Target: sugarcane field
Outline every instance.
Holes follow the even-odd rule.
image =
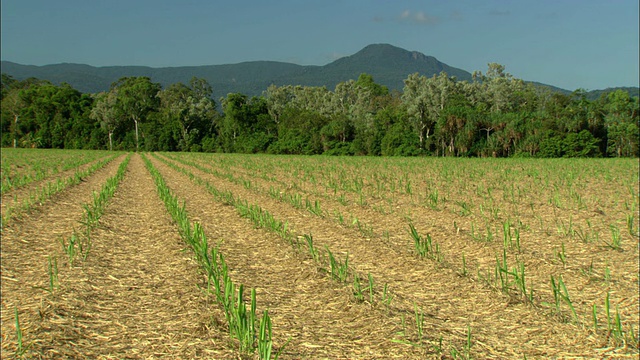
[[[2,358],[121,358],[294,359],[453,359],[637,358],[639,354],[639,166],[637,158],[573,159],[394,157],[362,157],[86,150],[2,149],[2,239],[1,243],[2,329]]]

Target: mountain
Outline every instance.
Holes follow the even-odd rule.
[[[454,76],[459,80],[471,80],[471,74],[466,71],[452,67],[439,61],[435,58],[415,51],[411,52],[388,44],[376,44],[365,47],[354,55],[344,57],[324,66],[305,69],[304,73],[282,79],[284,84],[296,84],[314,86],[326,86],[330,89],[334,88],[337,83],[350,79],[357,79],[361,73],[371,74],[376,82],[386,86],[391,90],[402,90],[404,85],[403,80],[413,73],[417,72],[428,77],[444,71],[450,76]]]
[[[142,76],[150,77],[154,82],[159,82],[164,87],[179,82],[187,84],[192,77],[205,78],[214,89],[214,95],[216,99],[231,92],[239,92],[249,95],[258,95],[277,79],[292,73],[298,73],[303,66],[279,62],[259,61],[228,65],[153,68],[140,66],[124,66],[96,67],[80,64],[71,64],[67,63],[41,66],[27,66],[5,61],[1,61],[2,72],[10,75],[16,79],[21,80],[31,77],[48,80],[55,84],[68,83],[76,89],[84,93],[94,93],[108,90],[111,84],[123,77]]]
[[[640,88],[636,87],[616,87],[614,88],[608,88],[601,90],[593,90],[586,93],[586,98],[590,100],[595,100],[599,98],[603,94],[618,90],[622,90],[628,92],[631,97],[640,97]]]
[[[84,93],[94,93],[108,90],[112,83],[123,77],[130,76],[147,76],[164,87],[179,82],[187,84],[192,77],[204,78],[212,86],[214,99],[225,97],[228,93],[237,92],[250,96],[259,95],[271,84],[282,85],[325,86],[332,91],[338,83],[352,79],[356,80],[361,73],[371,74],[377,83],[387,86],[391,90],[403,90],[403,81],[409,75],[416,72],[429,77],[444,71],[460,80],[471,80],[471,74],[467,71],[450,66],[439,61],[435,58],[415,51],[410,51],[387,44],[374,44],[367,46],[355,54],[341,58],[324,66],[305,66],[282,62],[270,61],[256,61],[234,64],[156,68],[140,66],[121,66],[95,67],[87,65],[67,63],[41,66],[23,65],[7,61],[1,61],[1,71],[19,80],[31,77],[50,81],[55,84],[65,82]],[[614,88],[603,90],[594,90],[587,93],[588,99],[597,99],[601,93],[619,89],[627,91],[632,95],[638,96],[638,88]],[[537,85],[569,95],[570,91],[543,84],[532,82]]]
[[[604,94],[618,90],[626,91],[631,97],[640,97],[640,88],[636,87],[614,87],[600,90],[595,90],[587,91],[585,94],[586,99],[593,101],[598,99]],[[571,95],[573,91],[568,90],[537,82],[529,81],[528,82],[539,88],[553,92],[557,92],[566,95]]]
[[[403,90],[403,81],[409,75],[416,72],[429,77],[444,71],[460,80],[471,80],[471,74],[463,70],[452,67],[422,53],[409,51],[387,44],[377,44],[367,46],[353,55],[341,58],[324,66],[303,66],[289,63],[270,61],[255,61],[235,64],[155,68],[139,66],[123,66],[95,67],[87,65],[67,63],[41,66],[23,65],[7,61],[1,61],[1,71],[19,80],[33,77],[50,81],[55,84],[65,82],[84,93],[93,93],[108,90],[112,83],[125,76],[147,76],[164,87],[177,82],[187,83],[193,76],[206,79],[213,88],[215,100],[232,92],[239,92],[249,96],[260,95],[271,84],[280,85],[325,86],[332,91],[338,83],[356,78],[363,72],[371,74],[376,82],[386,86],[391,90]]]

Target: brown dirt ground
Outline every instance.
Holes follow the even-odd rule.
[[[530,356],[606,356],[607,350],[611,356],[623,349],[608,348],[606,336],[595,336],[581,327],[563,323],[554,317],[545,316],[543,309],[536,309],[517,303],[499,293],[489,292],[487,288],[473,282],[463,282],[451,271],[420,262],[416,263],[414,257],[406,256],[407,240],[406,223],[401,214],[380,216],[379,212],[356,206],[347,207],[361,218],[373,225],[379,235],[385,229],[390,230],[391,236],[404,239],[380,245],[381,235],[374,239],[376,245],[356,232],[341,228],[326,219],[319,219],[285,204],[277,202],[256,188],[268,189],[269,185],[256,176],[250,177],[238,167],[232,167],[226,171],[251,180],[256,187],[249,191],[242,187],[190,168],[192,172],[213,182],[217,187],[230,190],[253,203],[257,204],[284,220],[288,220],[294,229],[304,232],[312,232],[318,244],[327,243],[331,248],[344,253],[349,252],[353,265],[365,272],[383,268],[388,271],[378,275],[387,280],[396,278],[398,287],[405,287],[404,294],[421,304],[433,314],[449,314],[443,317],[451,328],[462,330],[466,324],[470,324],[479,343],[487,343],[487,351],[482,356],[499,353],[524,353]],[[438,217],[446,216],[447,227],[451,227],[452,215],[426,210],[422,207],[415,207],[411,210],[418,213],[415,218],[427,223],[433,223],[436,230],[427,228],[436,239],[451,238],[451,231],[444,230],[445,225],[439,225]],[[528,257],[529,274],[539,272],[548,279],[548,272],[558,270],[558,263],[542,257],[535,250],[550,252],[548,243],[544,240],[539,248],[533,247]],[[495,262],[494,249],[469,242],[463,248],[467,255],[467,259],[488,258],[490,262]],[[627,291],[637,287],[637,276],[628,278],[620,277],[616,283]],[[633,307],[637,302],[637,295],[631,294],[631,298],[621,304],[630,308],[628,315],[633,316]],[[635,264],[633,251],[618,254],[628,264]],[[590,290],[582,283],[571,289],[572,294],[578,289],[589,295]],[[329,210],[338,204],[329,204],[325,199],[321,199],[323,209]],[[290,174],[278,173],[276,177],[285,181],[291,178]],[[411,199],[401,198],[400,203],[411,204]],[[571,259],[579,258],[579,253],[571,252]],[[603,294],[601,289],[591,297],[596,298]],[[593,249],[585,249],[581,250],[593,256]],[[389,253],[394,253],[395,259],[385,259]],[[574,251],[568,241],[567,251]],[[453,285],[452,292],[444,290]],[[439,226],[442,230],[442,235],[436,231]],[[442,241],[445,251],[448,244]],[[459,238],[451,243],[460,243]],[[474,251],[482,255],[475,257]],[[408,279],[404,274],[412,274]],[[438,305],[433,307],[433,299]],[[574,273],[580,270],[574,267]]]
[[[624,221],[627,214],[622,205],[626,202],[633,203],[623,183],[627,176],[633,178],[634,174],[625,174],[616,178],[577,176],[572,185],[581,196],[585,206],[577,210],[573,204],[575,199],[567,190],[562,191],[563,208],[557,208],[545,201],[554,194],[538,192],[537,178],[528,176],[518,180],[517,187],[523,189],[526,197],[513,204],[503,200],[499,205],[502,213],[495,229],[502,237],[502,223],[509,216],[513,222],[514,217],[529,226],[521,231],[522,252],[508,251],[507,256],[512,266],[517,259],[525,264],[528,281],[535,285],[537,303],[554,301],[548,282],[550,276],[563,276],[578,312],[589,323],[593,304],[603,309],[605,295],[610,292],[612,304],[619,307],[624,327],[637,326],[639,319],[638,239],[626,232]],[[275,180],[267,181],[247,170],[252,158],[245,158],[246,164],[238,164],[226,170],[238,178],[248,180],[264,194],[272,185],[283,189],[298,188],[297,192],[313,201],[319,199],[324,210],[331,215],[335,211],[349,212],[373,228],[376,239],[387,243],[400,250],[411,251],[412,244],[407,239],[407,223],[406,214],[410,214],[421,234],[430,233],[439,245],[450,268],[460,269],[464,252],[468,269],[491,269],[495,264],[495,256],[502,253],[502,238],[489,242],[472,240],[471,231],[472,223],[476,226],[475,233],[483,232],[484,220],[475,205],[475,215],[461,216],[456,201],[465,201],[471,204],[482,204],[485,200],[477,196],[477,188],[486,188],[497,183],[492,180],[453,184],[463,188],[463,192],[450,194],[451,198],[437,210],[424,206],[424,195],[395,194],[391,206],[394,212],[381,214],[377,209],[388,204],[375,195],[371,184],[365,184],[368,189],[367,204],[345,206],[337,201],[335,195],[328,194],[319,183],[314,185],[304,179],[308,174],[277,171],[266,174]],[[623,250],[618,251],[608,248],[600,241],[585,243],[577,236],[560,236],[555,226],[558,221],[573,225],[575,229],[584,229],[588,220],[604,239],[610,236],[608,224],[618,223],[622,228]],[[417,188],[424,187],[431,175],[411,173],[412,184]],[[561,244],[565,247],[566,265],[557,258]],[[494,191],[494,198],[503,199],[502,189]],[[354,194],[346,194],[352,205],[357,202]],[[599,315],[600,323],[607,323],[602,310]],[[606,269],[610,270],[610,280],[604,280]],[[539,170],[521,169],[525,173]],[[535,212],[529,207],[531,203],[535,204]],[[386,232],[391,235],[388,239],[382,235]],[[606,331],[600,335],[606,341]],[[453,228],[456,223],[460,230]],[[637,182],[634,191],[638,192]],[[636,219],[640,216],[636,210]]]
[[[518,214],[517,219],[529,225],[530,229],[521,231],[522,252],[509,251],[507,256],[512,267],[517,259],[525,264],[528,282],[535,285],[537,303],[554,301],[549,284],[549,277],[563,275],[579,315],[590,321],[593,303],[602,309],[607,291],[611,294],[612,303],[618,305],[625,327],[637,326],[639,301],[638,288],[638,240],[622,228],[623,250],[617,251],[605,247],[602,242],[585,243],[577,236],[559,236],[555,225],[557,221],[576,224],[576,229],[588,221],[600,228],[603,239],[609,236],[609,228],[600,224],[611,224],[625,218],[626,214],[611,200],[619,197],[623,186],[601,179],[578,179],[576,187],[582,194],[588,206],[580,210],[568,208],[558,209],[544,201],[548,195],[535,193],[536,212],[530,211],[528,202],[522,201],[520,206],[504,202],[500,206],[508,212]],[[318,199],[327,213],[331,214],[335,211],[348,212],[373,228],[376,240],[385,242],[399,251],[411,252],[413,244],[408,240],[405,214],[410,213],[421,235],[430,233],[439,246],[447,262],[447,267],[460,270],[464,252],[468,269],[491,269],[495,264],[495,256],[502,253],[502,238],[492,242],[476,241],[471,238],[471,225],[475,222],[476,232],[481,232],[484,220],[477,214],[461,216],[454,202],[464,200],[472,204],[482,204],[484,199],[457,194],[438,210],[419,205],[425,201],[418,195],[397,194],[392,205],[397,211],[383,214],[375,210],[377,204],[386,202],[369,196],[365,206],[342,205],[332,196],[289,172],[279,171],[268,175],[276,177],[276,182],[266,181],[239,165],[226,170],[238,178],[250,180],[255,188],[264,194],[273,185],[284,189],[293,187],[286,185],[296,183],[299,188],[298,192],[312,201]],[[562,249],[560,244],[564,244],[567,262],[563,264],[556,255]],[[611,271],[611,281],[602,280],[608,267]],[[539,220],[552,227],[551,232],[539,226]],[[413,184],[421,184],[426,181],[414,175]],[[523,181],[517,185],[524,188],[536,186]],[[598,321],[607,323],[602,310]],[[593,265],[593,273],[590,277],[584,274]],[[498,236],[502,236],[501,222],[498,222]],[[607,333],[603,331],[599,336],[606,342]],[[502,198],[501,190],[496,190],[495,198]],[[357,203],[352,193],[350,197],[351,204]],[[386,231],[391,235],[387,240],[383,235]],[[599,196],[603,199],[596,203],[593,199]],[[458,224],[459,231],[454,228],[453,223]],[[606,212],[593,209],[606,208]],[[563,199],[567,205],[569,200]]]
[[[373,307],[369,304],[355,302],[348,289],[330,280],[326,274],[320,272],[311,260],[301,256],[286,242],[273,234],[261,229],[254,229],[250,221],[240,217],[234,208],[216,203],[204,188],[195,188],[188,178],[155,159],[153,163],[164,176],[168,186],[182,199],[186,201],[187,210],[194,221],[202,223],[210,243],[217,243],[231,270],[234,281],[256,289],[259,312],[266,308],[273,320],[275,347],[280,346],[290,339],[282,355],[285,358],[324,358],[339,359],[362,358],[418,358],[424,356],[424,350],[390,341],[400,328],[384,309]]]
[[[44,345],[32,336],[39,323],[43,304],[48,294],[41,288],[48,288],[49,279],[47,269],[49,256],[61,258],[62,249],[59,240],[71,236],[74,230],[79,228],[83,210],[80,204],[91,201],[94,190],[98,192],[106,179],[114,175],[120,163],[124,160],[122,156],[96,172],[85,181],[58,194],[49,201],[39,206],[35,206],[31,211],[14,220],[3,229],[0,254],[1,258],[2,294],[1,328],[2,332],[2,354],[11,354],[16,348],[14,320],[14,308],[18,308],[25,343],[32,343],[34,348]]]
[[[64,179],[73,176],[75,172],[84,170],[89,168],[97,162],[104,159],[104,156],[76,168],[60,172],[41,180],[30,183],[22,187],[12,189],[2,194],[0,201],[0,208],[3,214],[5,213],[9,207],[13,207],[20,206],[24,201],[29,199],[34,194],[36,194],[40,187],[46,186],[49,182],[54,183],[59,179]],[[15,213],[16,216],[20,214]]]
[[[31,344],[28,355],[33,357],[52,358],[236,358],[234,351],[229,350],[227,338],[219,329],[210,326],[212,315],[207,297],[197,288],[203,280],[189,250],[185,250],[185,246],[156,192],[154,183],[138,154],[132,156],[126,175],[92,235],[92,248],[85,262],[78,260],[73,268],[60,264],[60,287],[50,295],[39,288],[20,292],[15,288],[25,283],[45,284],[47,280],[43,260],[29,266],[38,274],[21,274],[27,264],[5,261],[9,258],[18,260],[33,257],[24,255],[30,249],[22,246],[4,248],[4,244],[16,242],[23,234],[15,228],[11,238],[3,238],[3,352],[10,354],[15,347],[15,331],[12,325],[13,304],[19,303],[25,344]],[[66,223],[40,219],[25,219],[21,228],[54,225],[70,230],[80,216],[70,212],[72,205],[78,207],[81,201],[77,194],[70,191],[64,195],[69,201],[47,210],[45,214],[65,214],[70,219]],[[34,234],[45,235],[38,238],[41,244],[55,244],[55,239],[50,238],[50,229],[42,229]],[[4,276],[16,279],[24,276],[26,280],[10,281],[14,286],[5,288]],[[106,177],[91,177],[88,182],[101,186]],[[57,251],[55,246],[50,251],[36,256],[41,258]]]
[[[249,220],[241,218],[233,207],[217,202],[205,189],[150,155],[171,189],[184,201],[192,221],[201,222],[211,244],[217,244],[227,260],[234,281],[257,290],[258,312],[268,309],[273,320],[275,349],[290,340],[281,357],[315,359],[441,358],[435,347],[441,337],[444,357],[448,357],[451,349],[463,350],[468,325],[472,331],[472,358],[575,358],[638,357],[632,349],[612,348],[605,337],[582,326],[565,323],[540,306],[531,306],[505,295],[470,276],[463,278],[458,273],[457,261],[464,250],[470,267],[492,263],[498,245],[469,241],[470,218],[458,215],[454,196],[438,211],[423,207],[417,197],[395,193],[393,214],[381,214],[376,207],[382,200],[370,197],[366,206],[358,206],[354,196],[346,207],[330,194],[287,171],[277,172],[278,184],[299,184],[289,188],[322,203],[323,210],[351,213],[372,226],[373,236],[365,237],[352,226],[339,226],[331,216],[320,218],[267,195],[270,184],[239,164],[224,169],[252,182],[251,190],[187,166],[190,172],[288,222],[295,235],[312,234],[318,250],[327,245],[338,258],[349,256],[350,265],[362,275],[372,274],[379,289],[385,282],[395,297],[391,306],[354,300],[351,286],[336,283],[309,258],[304,245],[301,251],[265,229],[255,229]],[[2,286],[2,358],[14,355],[16,340],[13,311],[18,307],[28,358],[251,358],[237,353],[225,330],[224,316],[217,305],[197,288],[204,280],[157,194],[152,180],[138,153],[132,157],[125,177],[92,235],[93,246],[86,260],[69,267],[58,241],[80,227],[82,207],[110,176],[114,175],[123,157],[118,158],[80,184],[69,189],[8,225],[3,231],[1,252]],[[531,280],[542,283],[549,274],[562,274],[566,278],[582,280],[570,285],[570,293],[583,301],[578,305],[584,310],[608,291],[624,300],[619,302],[624,316],[637,317],[638,294],[629,291],[638,287],[638,274],[614,273],[609,284],[580,275],[583,263],[595,259],[594,264],[599,271],[610,259],[626,264],[637,258],[637,249],[617,252],[565,238],[570,263],[565,267],[554,258],[555,236],[536,228],[528,234],[526,250],[518,257],[525,260]],[[430,232],[445,252],[446,265],[414,256],[405,215],[410,213],[421,233]],[[423,310],[425,339],[420,346],[406,345],[401,340],[415,341],[414,309],[416,305]],[[60,287],[48,294],[47,257],[59,259]],[[544,216],[556,216],[542,199],[537,205]],[[567,211],[562,214],[582,221],[590,215]],[[596,186],[591,190],[609,194],[610,189]],[[454,220],[462,227],[460,232],[451,229]],[[537,286],[543,298],[550,296]],[[509,211],[522,211],[510,206]]]

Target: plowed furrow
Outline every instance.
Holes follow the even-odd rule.
[[[207,298],[198,288],[203,279],[191,253],[181,239],[176,228],[156,192],[155,184],[137,153],[131,159],[128,171],[101,219],[100,225],[92,234],[93,247],[82,267],[74,268],[48,304],[47,312],[48,316],[42,327],[44,337],[48,333],[50,346],[46,350],[51,357],[90,358],[234,358],[234,352],[229,347],[223,332],[212,324],[212,310]]]
[[[331,281],[326,274],[318,271],[315,263],[301,256],[287,243],[273,234],[261,229],[254,229],[250,222],[239,217],[234,208],[215,202],[204,188],[195,186],[188,177],[177,172],[158,160],[152,159],[153,163],[162,174],[167,184],[178,197],[185,200],[187,209],[192,219],[201,223],[211,243],[218,243],[229,267],[234,281],[256,289],[259,309],[268,309],[273,320],[274,340],[276,348],[291,339],[282,356],[288,358],[403,358],[420,356],[425,350],[392,342],[393,334],[399,330],[399,324],[383,315],[383,310],[372,309],[368,304],[355,302],[348,288]]]
[[[35,207],[30,213],[23,214],[3,229],[0,255],[2,272],[2,348],[3,354],[13,354],[16,348],[16,330],[14,324],[14,311],[17,307],[25,342],[33,344],[32,348],[37,351],[38,347],[43,346],[45,342],[33,335],[38,328],[45,299],[49,296],[45,290],[49,285],[48,264],[48,257],[59,259],[61,281],[65,277],[63,268],[66,264],[60,240],[70,237],[80,226],[83,210],[81,204],[91,202],[94,191],[98,191],[107,179],[115,174],[119,165],[125,159],[124,154],[76,186],[70,187],[40,206]]]
[[[312,233],[318,246],[326,245],[334,252],[342,255],[349,254],[350,261],[357,270],[365,274],[370,272],[380,283],[387,282],[390,288],[405,302],[417,304],[429,316],[424,320],[444,332],[459,333],[463,338],[465,330],[470,326],[475,340],[485,348],[477,347],[476,351],[486,356],[492,353],[535,356],[587,356],[598,346],[581,327],[559,322],[541,315],[539,311],[521,303],[510,304],[503,296],[473,282],[463,281],[452,271],[439,267],[437,263],[417,259],[413,256],[397,252],[385,245],[363,237],[354,230],[336,226],[332,221],[316,217],[278,202],[267,196],[204,173],[194,168],[188,168],[191,172],[209,181],[222,190],[226,189],[272,213],[280,219],[288,222],[297,233]]]

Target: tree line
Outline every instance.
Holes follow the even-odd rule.
[[[403,92],[391,91],[374,81],[371,75],[363,74],[357,79],[339,83],[332,91],[324,87],[270,85],[261,96],[249,97],[239,93],[231,93],[217,101],[211,98],[212,88],[204,79],[192,78],[189,84],[176,83],[164,88],[147,77],[125,77],[112,84],[109,91],[93,94],[83,94],[64,83],[58,86],[46,81],[33,78],[20,81],[2,73],[1,108],[1,146],[18,147],[171,151],[395,156],[524,157],[639,157],[639,100],[620,90],[603,94],[598,100],[588,100],[583,89],[567,95],[537,87],[505,72],[504,66],[492,62],[485,73],[474,71],[472,81],[458,81],[444,73],[430,77],[413,74],[405,78]]]

